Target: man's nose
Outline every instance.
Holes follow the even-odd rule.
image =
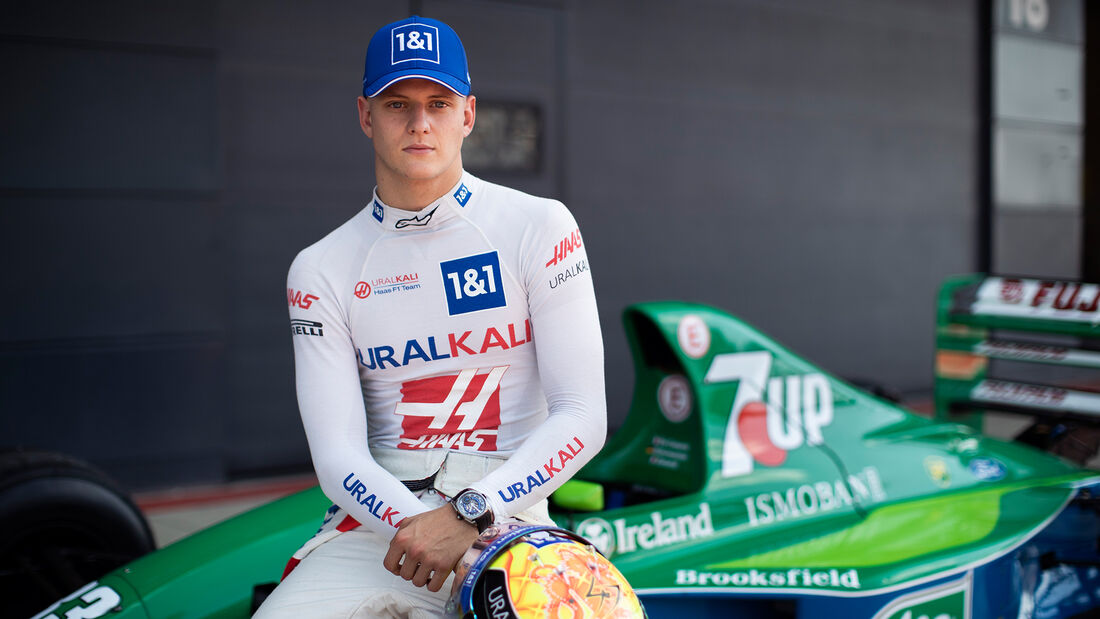
[[[410,133],[427,133],[430,129],[430,125],[428,121],[427,109],[423,106],[415,106],[413,109],[409,119],[409,129]]]

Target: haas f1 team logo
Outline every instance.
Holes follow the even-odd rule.
[[[500,382],[508,366],[490,368],[486,374],[476,369],[466,369],[455,375],[437,376],[405,382],[401,388],[402,397],[394,411],[402,417],[401,449],[464,448],[482,451],[495,451],[500,418]]]
[[[771,467],[784,463],[788,452],[805,445],[823,444],[822,428],[833,422],[833,398],[830,384],[825,376],[817,373],[779,377],[769,377],[773,358],[768,351],[716,354],[704,379],[705,384],[739,381],[726,431],[723,452],[723,476],[732,477],[752,473],[755,461]]]

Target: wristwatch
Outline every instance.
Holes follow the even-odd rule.
[[[494,521],[494,515],[485,495],[471,488],[466,488],[457,493],[451,502],[452,507],[456,510],[458,517],[474,525],[480,533],[485,531]]]

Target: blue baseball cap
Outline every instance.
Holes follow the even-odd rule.
[[[467,96],[470,91],[470,81],[465,50],[458,36],[452,28],[437,20],[416,16],[386,25],[375,33],[368,46],[363,83],[363,94],[367,97],[374,97],[397,81],[413,78],[427,79],[442,84],[460,96]]]

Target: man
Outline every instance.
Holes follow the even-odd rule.
[[[260,610],[257,616],[438,617],[449,593],[452,569],[482,529],[509,516],[547,523],[546,498],[601,448],[606,429],[601,336],[585,249],[573,218],[563,205],[483,181],[462,170],[461,143],[474,127],[476,108],[461,42],[447,24],[414,16],[381,28],[368,46],[363,95],[357,99],[361,129],[373,141],[377,184],[371,205],[323,239],[300,253],[291,267],[288,282],[299,405],[315,468],[324,493],[334,502],[320,531],[292,559],[289,573]]]

